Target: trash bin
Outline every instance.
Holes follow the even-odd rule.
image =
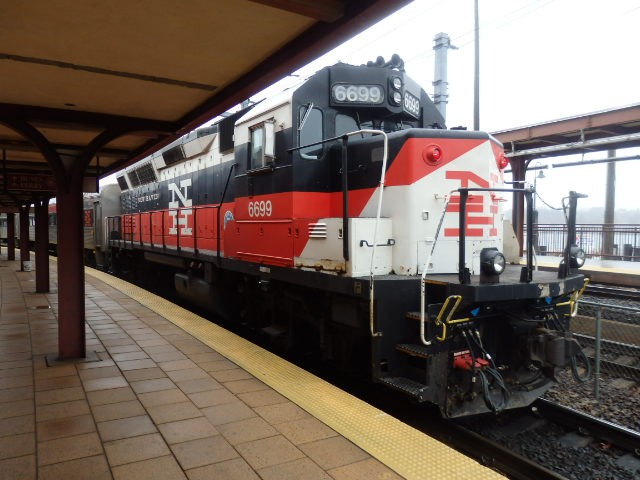
[[[30,272],[32,269],[32,262],[30,261],[22,261],[23,271]]]
[[[640,262],[640,248],[634,247],[633,250],[633,259],[631,259],[635,262]]]
[[[633,254],[633,246],[630,244],[624,244],[623,247],[623,260],[627,261],[631,261],[631,258]]]
[[[540,245],[539,248],[539,255],[542,256],[546,256],[547,254],[547,246],[545,245]]]

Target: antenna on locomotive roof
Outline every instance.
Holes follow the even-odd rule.
[[[394,53],[389,61],[385,61],[384,57],[378,56],[375,61],[371,61],[367,62],[366,66],[371,67],[375,66],[378,67],[396,69],[400,71],[404,72],[404,62],[400,56],[396,53]]]
[[[384,65],[386,66],[397,69],[401,71],[404,71],[404,62],[400,56],[396,53],[394,53],[389,61]]]

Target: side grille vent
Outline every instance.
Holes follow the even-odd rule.
[[[312,238],[327,238],[327,227],[326,223],[311,223],[308,225],[309,237]]]

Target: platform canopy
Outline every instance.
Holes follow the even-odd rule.
[[[75,163],[83,163],[84,191],[96,189],[97,178],[113,173],[165,145],[326,52],[410,2],[406,0],[196,0],[181,2],[171,0],[107,1],[44,0],[3,0],[0,18],[0,211],[7,211],[41,192],[54,192],[62,179],[58,171],[73,172]],[[54,162],[63,168],[51,169]]]
[[[536,159],[576,154],[582,154],[636,147],[640,147],[640,103],[626,106],[599,111],[496,132],[492,132],[493,137],[503,143],[505,153],[509,160],[514,181],[524,181],[530,164]],[[524,243],[523,231],[524,225],[524,202],[522,194],[513,194],[512,222],[522,250]]]
[[[627,106],[578,115],[577,116],[553,120],[523,127],[519,127],[491,133],[504,145],[504,149],[513,166],[515,162],[525,162],[534,158],[551,157],[627,148],[640,146],[640,103]]]

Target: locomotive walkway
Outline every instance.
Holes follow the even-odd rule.
[[[205,479],[303,479],[502,478],[498,474],[262,349],[158,297],[98,271],[86,269],[87,358],[79,362],[57,362],[56,284],[50,294],[34,294],[34,272],[19,272],[19,262],[8,262],[3,254],[0,258],[0,479]],[[56,262],[51,261],[52,279],[56,279]]]

